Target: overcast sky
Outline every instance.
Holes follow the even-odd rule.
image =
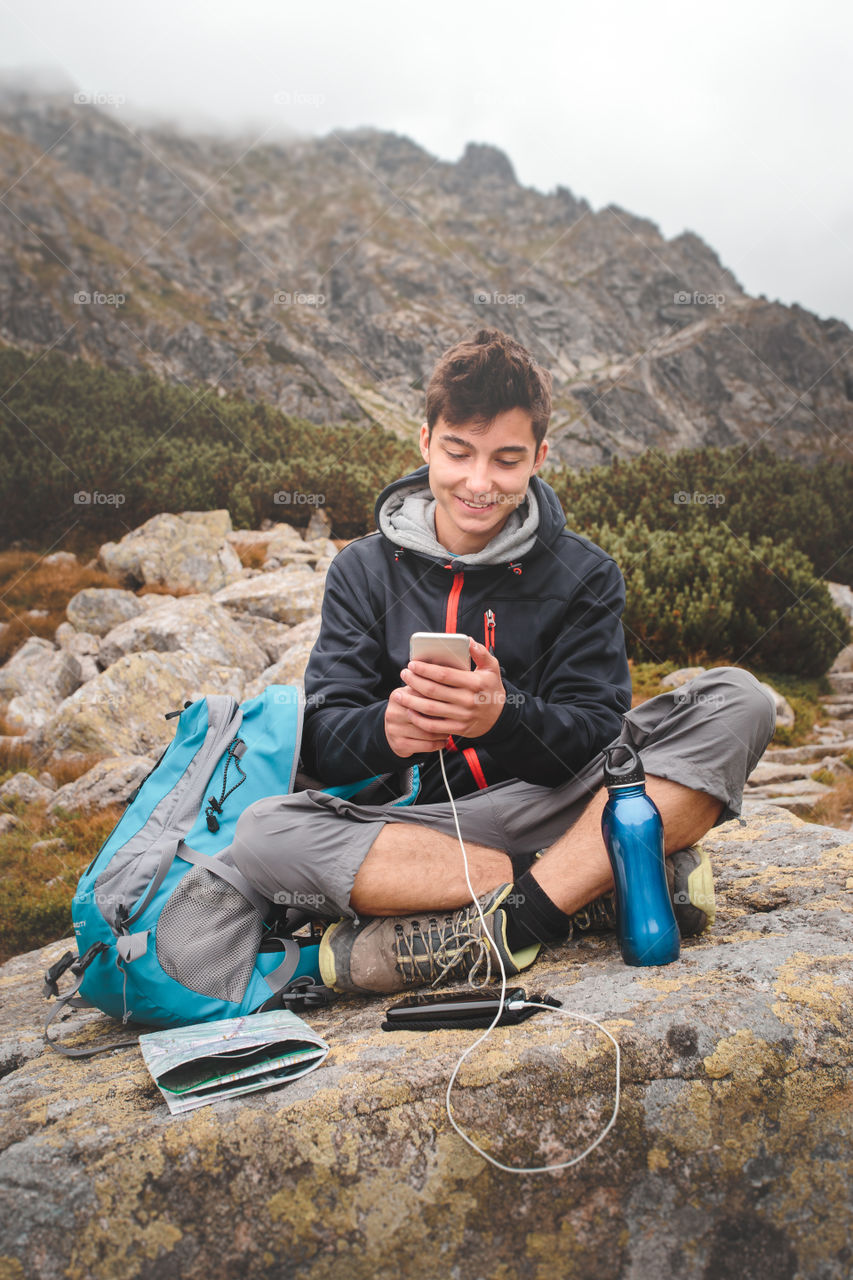
[[[747,290],[853,322],[853,167],[851,163],[853,7],[844,0],[714,0],[613,0],[598,6],[576,0],[433,0],[422,6],[391,0],[309,0],[147,0],[143,5],[112,0],[0,0],[0,72],[23,67],[63,69],[81,92],[114,96],[116,112],[157,112],[194,128],[319,133],[366,124],[406,134],[442,159],[457,160],[468,141],[490,142],[507,151],[520,182],[548,191],[562,184],[597,207],[613,202],[656,222],[669,238],[688,228],[706,239]]]

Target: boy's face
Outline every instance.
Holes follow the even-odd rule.
[[[481,551],[503,527],[512,511],[525,499],[530,477],[540,468],[548,452],[547,440],[536,449],[530,413],[520,407],[501,412],[485,430],[478,424],[449,425],[441,416],[434,426],[431,438],[426,423],[421,427],[419,448],[429,467],[429,484],[436,501],[436,533],[438,541],[452,553],[462,555]]]

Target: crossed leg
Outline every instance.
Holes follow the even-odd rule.
[[[414,825],[388,822],[382,828],[356,874],[349,902],[356,914],[367,916],[393,916],[425,911],[455,909],[471,902],[457,837]],[[609,861],[601,834],[601,816],[608,793],[604,786],[594,793],[578,820],[535,863],[531,873],[554,904],[566,914],[572,914],[614,886]],[[663,778],[648,775],[645,788],[658,807],[663,818],[666,855],[693,844],[713,826],[724,805],[716,798]],[[466,842],[471,882],[477,896],[514,880],[511,859],[501,850]]]

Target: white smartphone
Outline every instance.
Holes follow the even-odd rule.
[[[410,658],[451,668],[466,671],[471,669],[469,650],[469,637],[461,633],[448,633],[416,632],[410,637]]]

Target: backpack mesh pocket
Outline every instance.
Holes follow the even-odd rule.
[[[159,963],[168,975],[191,990],[209,997],[235,1002],[242,1000],[254,968],[262,935],[262,919],[257,910],[230,884],[201,867],[193,866],[181,880],[162,911],[156,931],[156,947]]]

